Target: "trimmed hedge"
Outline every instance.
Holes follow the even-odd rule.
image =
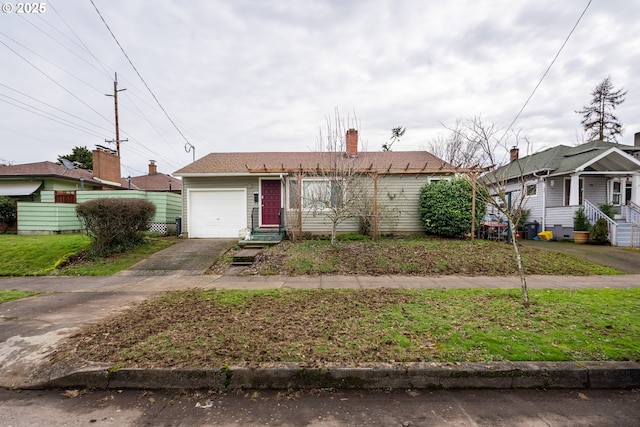
[[[472,210],[472,188],[469,181],[459,178],[449,180],[440,180],[421,187],[419,197],[421,218],[427,233],[439,236],[457,238],[465,236],[471,232]],[[484,199],[477,196],[476,205],[476,224],[480,223],[485,214],[486,208],[484,204],[479,201]]]
[[[130,249],[144,242],[144,232],[148,230],[148,224],[155,213],[156,208],[154,204],[144,199],[126,198],[103,198],[91,200],[80,204],[76,207],[77,215],[85,226],[87,233],[92,239],[91,251],[98,256],[105,256]]]

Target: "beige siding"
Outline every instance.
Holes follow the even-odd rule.
[[[247,227],[250,227],[251,221],[251,211],[253,207],[258,207],[258,203],[254,203],[254,194],[259,192],[259,176],[240,176],[238,177],[183,177],[182,200],[182,228],[183,232],[188,230],[188,206],[187,199],[189,190],[224,189],[247,188]]]
[[[420,233],[424,231],[419,211],[419,196],[420,188],[432,180],[443,179],[449,179],[451,177],[422,175],[414,175],[394,175],[382,176],[378,178],[378,211],[381,218],[378,227],[379,233]],[[315,234],[327,233],[331,232],[332,222],[321,212],[304,211],[302,215],[303,221],[303,232]],[[352,219],[339,224],[338,233],[349,233],[358,232],[359,226],[357,219]],[[373,180],[367,177],[366,190],[373,194]],[[297,211],[292,210],[288,211],[288,218],[295,217]]]

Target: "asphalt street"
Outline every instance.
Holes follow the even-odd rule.
[[[202,391],[128,390],[93,391],[81,389],[26,391],[0,390],[0,426],[157,426],[283,426],[321,426],[325,427],[352,426],[418,427],[423,426],[522,426],[573,427],[577,426],[620,427],[636,427],[640,418],[640,392],[636,390],[393,390],[364,391],[360,390],[267,391],[245,390],[223,393]]]

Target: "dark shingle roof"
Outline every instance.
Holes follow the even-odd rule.
[[[494,172],[496,176],[512,178],[520,176],[527,176],[537,172],[546,170],[555,175],[570,173],[614,147],[629,154],[635,151],[639,151],[640,147],[626,145],[597,140],[572,147],[563,145],[559,145],[537,153],[521,158],[506,165],[498,169]]]
[[[93,172],[89,170],[79,168],[69,169],[60,164],[47,161],[41,162],[0,166],[0,177],[6,177],[25,178],[29,177],[36,178],[42,177],[43,178],[47,177],[79,181],[82,177],[86,183],[98,185],[104,185],[106,184],[94,180]]]
[[[156,174],[144,175],[135,177],[131,177],[132,188],[143,190],[152,191],[169,191],[169,181],[171,181],[171,191],[180,191],[182,188],[182,181],[172,176],[161,173],[154,173]],[[128,180],[126,180],[125,187],[128,185]]]

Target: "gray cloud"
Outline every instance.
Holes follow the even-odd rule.
[[[337,107],[343,117],[356,117],[369,150],[377,150],[389,137],[392,126],[407,126],[407,133],[395,150],[425,148],[430,140],[447,132],[442,125],[481,114],[484,120],[503,128],[509,125],[541,77],[588,1],[428,1],[250,1],[112,1],[94,0],[142,76],[200,156],[212,151],[314,150],[318,131]],[[0,101],[1,159],[23,163],[54,159],[78,145],[91,147],[113,137],[113,102],[103,94],[111,92],[113,73],[117,71],[120,87],[128,89],[120,97],[120,123],[129,142],[123,145],[124,174],[144,174],[148,159],[158,160],[160,171],[171,172],[191,161],[191,153],[184,152],[185,143],[144,87],[88,2],[72,3],[51,2],[69,26],[51,9],[41,16],[0,15],[0,39],[57,81],[58,85],[1,44],[0,83],[61,109],[76,128],[69,127]],[[624,142],[630,143],[633,132],[640,131],[640,85],[635,77],[640,70],[640,30],[634,21],[640,13],[640,5],[621,0],[593,2],[560,57],[515,125],[531,138],[533,149],[575,142],[581,118],[574,112],[588,102],[592,87],[609,74],[617,87],[624,87],[630,92],[618,112],[627,130]],[[0,85],[0,95],[10,95],[50,111],[55,111]],[[15,44],[10,38],[28,47],[33,53]]]

